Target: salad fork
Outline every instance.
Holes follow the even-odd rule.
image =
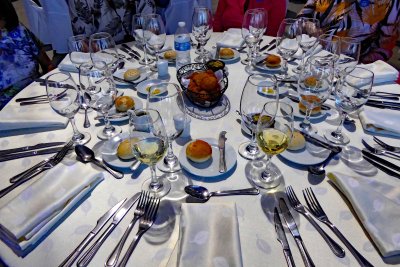
[[[374,135],[373,140],[380,145],[385,149],[391,152],[398,153],[400,153],[400,147],[393,146],[388,144],[384,142],[380,139]]]
[[[345,237],[332,222],[331,222],[322,208],[315,195],[310,187],[303,190],[303,194],[306,201],[308,207],[312,214],[320,221],[327,225],[337,236],[345,245],[350,251],[362,267],[363,266],[373,267],[374,266],[358,252]]]
[[[370,145],[363,139],[362,138],[362,142],[365,147],[371,152],[374,154],[381,155],[389,156],[390,157],[394,158],[398,160],[400,160],[400,155],[398,155],[385,149],[379,149],[374,147]]]
[[[342,247],[338,244],[328,235],[326,233],[314,220],[311,215],[308,211],[301,203],[298,199],[291,185],[286,188],[286,194],[291,205],[295,210],[303,215],[314,227],[320,234],[337,257],[342,258],[345,256],[345,252]]]

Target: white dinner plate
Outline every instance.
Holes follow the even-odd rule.
[[[328,157],[331,151],[308,142],[306,142],[306,144],[305,148],[296,151],[290,150],[286,150],[278,156],[280,156],[288,161],[301,165],[306,165],[304,166],[320,164],[325,161]]]
[[[188,159],[186,155],[186,149],[190,142],[184,145],[179,155],[179,161],[183,169],[192,174],[197,176],[206,177],[216,177],[227,173],[219,173],[219,155],[218,140],[213,138],[200,138],[200,140],[206,141],[211,145],[212,149],[212,158],[203,163],[196,163]],[[225,146],[226,164],[227,168],[227,172],[232,169],[235,165],[237,160],[236,152],[234,148],[226,142]]]
[[[120,159],[117,155],[117,149],[120,143],[125,140],[129,138],[129,134],[128,132],[124,132],[108,140],[103,144],[102,149],[102,159],[109,165],[113,167],[122,168],[128,168],[131,166],[134,159],[124,160]]]
[[[236,50],[231,48],[234,53],[234,54],[233,58],[226,59],[219,57],[218,60],[220,60],[224,62],[225,64],[229,64],[237,62],[239,59],[240,61],[240,53]],[[215,55],[215,49],[213,50],[211,50],[211,55]]]
[[[124,80],[124,74],[128,69],[126,68],[122,68],[124,69],[119,69],[114,72],[113,76],[115,76],[119,78]],[[147,72],[143,72],[139,69],[141,71],[141,75],[135,80],[134,80],[130,82],[139,83],[143,81],[147,78],[149,74]],[[114,80],[115,84],[125,86],[129,86],[133,85],[128,82],[126,84],[125,82],[117,81],[115,78]]]
[[[298,118],[303,119],[305,118],[305,114],[303,114],[299,109],[299,104],[292,101],[290,99],[284,98],[286,99],[281,100],[291,105],[293,109],[293,115]],[[327,114],[326,110],[320,110],[322,111],[317,114],[313,114],[310,116],[310,120],[319,120],[327,116]]]
[[[147,96],[148,94],[148,90],[149,90],[151,86],[162,83],[162,81],[158,79],[152,79],[150,80],[146,80],[138,84],[136,88],[137,88],[137,92],[139,93]],[[166,87],[160,87],[160,92],[157,94],[161,94],[167,91]]]
[[[124,95],[132,97],[135,103],[135,106],[133,110],[136,109],[141,109],[143,108],[143,104],[141,100],[139,98],[132,96],[134,95],[134,91],[130,89],[124,89]],[[126,116],[117,118],[110,118],[109,120],[112,122],[118,122],[127,120],[129,117],[127,114]],[[114,104],[110,109],[109,111],[109,115],[113,115],[119,113],[116,109]],[[99,116],[102,115],[99,111],[98,114]]]
[[[260,71],[267,72],[278,72],[282,70],[282,65],[281,63],[280,67],[274,68],[267,67],[266,65],[262,63],[259,63],[257,64],[254,63],[252,64],[254,68]],[[265,59],[266,56],[264,54],[263,56],[257,57],[254,62],[259,62],[264,59]]]

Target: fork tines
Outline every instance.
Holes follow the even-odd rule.
[[[316,217],[325,216],[325,212],[323,211],[322,207],[319,203],[311,187],[303,190],[303,194],[306,202],[311,211]]]

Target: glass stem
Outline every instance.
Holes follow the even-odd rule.
[[[312,112],[312,108],[308,108],[308,106],[306,110],[306,115],[303,121],[304,124],[310,125],[310,119],[309,121]]]
[[[259,153],[258,152],[258,147],[256,141],[256,131],[254,130],[250,131],[252,132],[252,136],[251,141],[248,145],[248,150],[254,153],[255,154]]]
[[[144,59],[145,64],[147,65],[148,64],[147,49],[147,48],[146,44],[143,44]]]
[[[161,189],[163,185],[161,181],[160,182],[156,174],[156,169],[155,164],[153,164],[149,166],[151,171],[151,177],[150,190],[154,192],[155,192],[159,191],[160,187]]]
[[[165,158],[167,162],[172,162],[177,157],[174,154],[172,144],[172,140],[168,138],[168,150],[167,154]]]
[[[282,63],[282,69],[284,73],[284,78],[287,78],[288,74],[288,71],[287,62],[286,58],[283,58]]]
[[[69,120],[72,126],[73,130],[73,140],[78,140],[82,139],[82,133],[80,133],[76,126],[74,117],[70,118]]]
[[[301,57],[301,65],[299,66],[299,70],[302,70],[304,68],[304,64],[305,54],[306,50],[305,52],[304,49]]]
[[[345,112],[341,111],[343,112],[340,112],[340,123],[338,127],[337,128],[334,133],[335,133],[336,136],[341,136],[342,128],[345,118],[346,115]]]
[[[105,129],[112,129],[112,126],[109,120],[108,116],[108,112],[103,112],[104,121],[105,125]]]
[[[270,168],[272,156],[273,155],[267,154],[267,160],[265,164],[266,165],[265,167],[265,171],[267,171],[267,173]]]

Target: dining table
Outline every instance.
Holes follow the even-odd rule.
[[[295,163],[276,155],[272,160],[282,173],[283,177],[279,186],[270,190],[260,189],[260,195],[213,197],[205,203],[196,203],[196,205],[213,205],[219,203],[233,203],[236,207],[242,266],[287,266],[281,244],[277,241],[274,222],[274,208],[279,206],[279,199],[285,196],[285,187],[290,185],[304,205],[302,190],[311,187],[329,218],[358,251],[374,266],[383,266],[400,264],[400,259],[387,259],[382,257],[358,218],[349,202],[327,177],[309,175],[306,166]],[[184,145],[190,140],[210,138],[217,139],[220,131],[226,131],[226,144],[232,146],[236,152],[236,164],[227,173],[214,177],[193,175],[188,171],[182,171],[168,176],[172,187],[170,193],[163,197],[159,210],[159,223],[154,226],[155,230],[146,233],[132,254],[127,266],[177,266],[177,257],[173,255],[180,241],[180,204],[194,201],[184,192],[184,187],[189,184],[201,185],[211,191],[248,188],[253,185],[246,176],[246,169],[250,161],[243,158],[237,153],[240,144],[249,140],[249,136],[242,130],[241,119],[237,112],[240,108],[240,101],[243,88],[249,75],[239,60],[225,64],[228,75],[228,87],[224,95],[226,103],[220,116],[211,114],[207,120],[191,117],[189,137],[181,137],[173,142],[174,152],[179,156]],[[106,172],[104,181],[98,184],[88,196],[81,201],[53,227],[47,232],[30,252],[21,257],[15,254],[4,242],[0,242],[0,257],[7,266],[58,266],[79,244],[95,225],[100,217],[122,199],[128,198],[141,191],[142,182],[150,177],[150,169],[143,164],[137,171],[124,170],[124,178],[116,179]],[[346,256],[342,258],[336,257],[316,230],[303,216],[291,209],[304,243],[316,266],[359,266],[358,262],[336,236],[323,223],[317,222],[346,252]],[[67,142],[72,135],[72,128],[69,124],[66,128],[18,131],[12,133],[0,131],[0,149],[4,149],[55,141]],[[0,189],[10,185],[9,178],[23,171],[50,155],[40,155],[10,161],[0,162]],[[133,216],[133,208],[111,234],[88,266],[102,266],[122,235]],[[80,110],[75,116],[76,124],[79,130],[89,132],[92,138],[86,145],[94,150],[97,157],[101,158],[102,146],[107,142],[97,139],[96,132],[104,125],[94,119],[98,113],[90,109],[88,114],[92,125],[88,128],[83,129],[84,115]],[[343,131],[350,137],[350,143],[342,150],[363,148],[362,139],[372,142],[372,135],[364,130],[357,113],[349,115],[355,123],[345,124]],[[328,99],[326,104],[331,106],[330,114],[323,120],[311,121],[321,136],[326,129],[334,129],[340,123],[334,100]],[[24,89],[0,112],[7,113],[10,108],[19,106],[14,99],[46,93],[46,87],[34,81]],[[326,168],[327,172],[337,172],[352,176],[362,176],[344,161],[341,155],[336,155]],[[0,208],[41,177],[41,174],[0,199]],[[400,186],[400,180],[378,170],[367,178],[386,182],[395,186]],[[286,228],[286,234],[296,265],[303,266],[302,258],[290,233]],[[392,82],[374,85],[372,91],[400,92],[400,85]],[[135,86],[117,86],[118,91],[139,98],[145,105],[146,99],[142,96],[138,95]],[[213,32],[205,48],[211,51],[223,33]],[[177,83],[175,65],[168,65],[169,81]],[[113,123],[120,125],[124,133],[129,132],[128,120]],[[391,144],[400,144],[395,137],[383,136],[381,138]],[[80,169],[91,168],[102,171],[99,167],[88,164],[79,163]],[[166,44],[173,47],[174,35],[167,35]],[[289,62],[289,68],[297,67],[299,60]],[[263,44],[269,43],[274,37],[264,36]],[[68,160],[76,160],[75,151],[67,156]],[[139,63],[132,59],[129,66],[140,67]],[[192,62],[196,55],[194,46],[191,50]],[[296,128],[303,119],[296,118],[295,123]],[[193,262],[192,266],[204,266],[199,262]],[[73,79],[78,80],[78,73],[72,73]],[[247,53],[239,53],[242,60]],[[216,261],[215,266],[229,266],[221,264]],[[198,237],[194,242],[201,242],[202,237]],[[137,47],[131,46],[136,50],[142,53]],[[44,187],[42,194],[47,194]],[[394,159],[387,159],[395,163]]]

